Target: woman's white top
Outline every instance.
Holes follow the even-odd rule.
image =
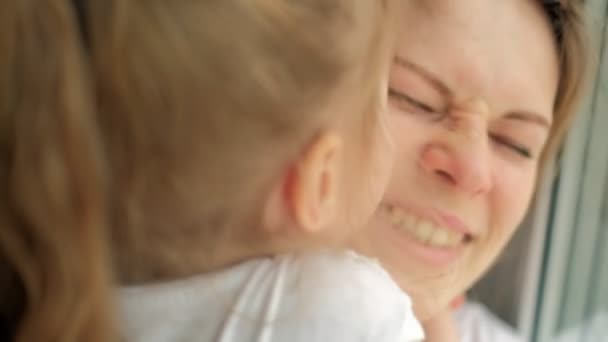
[[[481,304],[473,302],[466,302],[455,312],[455,318],[460,334],[461,342],[524,342],[523,338],[519,336],[513,328],[501,320]]]
[[[261,342],[278,341],[301,342],[327,341],[394,342],[420,341],[424,338],[422,328],[414,316],[410,299],[395,283],[384,269],[374,261],[351,252],[328,251],[303,254],[295,254],[251,260],[229,268],[183,280],[120,289],[120,299],[125,339],[131,342],[164,342],[193,341],[242,342],[254,341]]]

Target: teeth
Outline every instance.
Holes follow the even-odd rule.
[[[389,218],[392,225],[419,241],[427,245],[440,248],[455,247],[461,243],[464,239],[463,234],[444,227],[438,226],[427,220],[413,216],[400,208],[392,206],[386,206],[385,211]]]
[[[420,220],[417,226],[417,229],[415,226],[411,229],[416,229],[415,234],[415,235],[418,239],[419,240],[423,242],[428,242],[430,239],[434,234],[434,230],[435,230],[431,223],[421,220]]]
[[[438,229],[433,232],[431,239],[430,237],[428,244],[432,246],[443,247],[447,246],[449,239],[448,233],[446,230],[442,229]]]
[[[450,231],[448,235],[449,237],[448,245],[453,246],[455,246],[462,242],[464,237],[463,234],[460,234],[456,232]]]

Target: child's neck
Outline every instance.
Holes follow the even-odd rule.
[[[214,246],[207,246],[203,243],[192,241],[160,246],[148,246],[144,249],[124,248],[114,256],[118,281],[124,285],[134,285],[146,283],[168,281],[186,278],[223,268],[253,258],[275,254],[273,250],[255,243],[255,240],[248,243],[219,243]]]
[[[190,243],[186,245],[163,246],[162,248],[146,248],[143,252],[135,253],[133,249],[124,249],[119,255],[115,255],[116,272],[119,282],[124,285],[134,285],[146,283],[168,281],[186,278],[224,268],[253,258],[268,257],[279,254],[298,252],[330,247],[337,247],[337,243],[331,243],[324,239],[315,237],[290,236],[271,239],[265,237],[250,237],[246,239],[239,239],[243,242],[235,242],[219,244],[213,247],[206,247],[201,243]]]

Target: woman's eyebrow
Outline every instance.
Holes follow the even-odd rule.
[[[399,56],[395,56],[394,60],[394,64],[400,67],[407,69],[416,73],[420,76],[426,80],[444,96],[451,98],[452,96],[452,92],[446,84],[439,80],[440,79],[427,70],[420,66]]]
[[[394,60],[394,64],[399,67],[406,69],[415,73],[426,80],[444,96],[451,98],[453,93],[448,86],[432,73],[420,66],[400,56],[395,56]],[[549,119],[542,115],[533,112],[523,111],[513,111],[504,116],[505,119],[524,121],[539,125],[540,126],[549,129],[552,125]]]

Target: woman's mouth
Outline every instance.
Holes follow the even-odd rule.
[[[431,219],[432,215],[430,214],[426,216],[409,211],[397,206],[389,204],[382,204],[380,207],[381,214],[386,218],[393,230],[406,240],[395,236],[397,239],[402,241],[403,247],[412,250],[418,250],[418,253],[426,259],[440,263],[446,262],[453,259],[458,253],[464,245],[473,240],[472,235],[461,229],[441,224],[439,219]]]

